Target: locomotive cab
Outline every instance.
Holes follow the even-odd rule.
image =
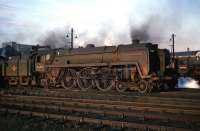
[[[42,55],[40,54],[36,56],[35,59],[35,72],[44,72],[45,70],[45,55]]]
[[[32,65],[32,72],[36,72],[40,73],[41,72],[45,72],[46,54],[47,55],[50,51],[50,47],[48,46],[42,46],[36,45],[38,46],[33,46],[32,48],[31,57],[32,63],[31,61]]]
[[[50,49],[48,46],[37,46],[37,47],[32,53],[31,57],[32,65],[31,70],[32,68],[32,85],[40,86],[44,86],[45,85],[47,81],[46,80],[46,74],[47,76],[46,71],[47,73],[46,65],[50,63],[52,62],[50,61],[52,61],[54,57],[55,51]]]

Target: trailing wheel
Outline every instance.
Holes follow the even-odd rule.
[[[143,94],[148,92],[148,82],[144,80],[141,80],[138,85],[138,89],[139,93]]]
[[[75,73],[75,71],[71,69],[67,69],[64,74],[63,78],[61,82],[62,87],[63,87],[68,90],[69,90],[76,86]]]

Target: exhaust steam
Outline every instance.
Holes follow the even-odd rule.
[[[190,77],[181,77],[178,79],[178,83],[177,88],[189,88],[200,89],[200,85],[199,85],[198,81],[197,81],[194,79]]]

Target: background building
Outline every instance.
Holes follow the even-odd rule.
[[[182,64],[188,64],[188,60],[189,62],[189,64],[196,64],[200,63],[200,50],[196,51],[191,51],[177,52],[175,54],[175,58],[179,60]]]
[[[16,42],[10,41],[12,42],[6,42],[2,43],[2,47],[4,48],[8,46],[12,47],[13,48],[17,51],[21,53],[21,54],[25,54],[30,53],[31,49],[32,51],[32,46],[34,46],[34,45],[20,44]]]
[[[183,52],[177,52],[175,53],[175,57],[177,61],[179,73],[187,76],[190,76],[200,81],[200,53],[199,49],[198,51],[188,51],[190,50]]]

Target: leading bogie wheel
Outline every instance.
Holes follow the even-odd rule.
[[[125,82],[117,81],[115,82],[116,90],[119,92],[125,92],[126,91],[128,87],[126,86]]]
[[[104,92],[107,91],[111,90],[113,86],[113,83],[111,79],[107,79],[101,78],[103,79],[96,79],[95,82],[96,86],[99,90]]]

